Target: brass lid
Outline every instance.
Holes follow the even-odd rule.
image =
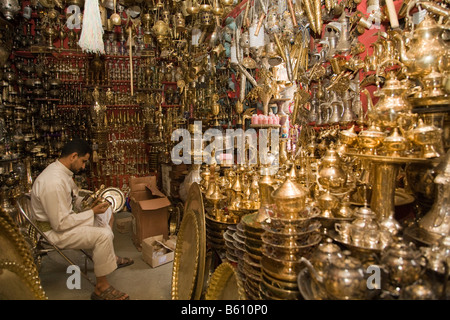
[[[321,252],[328,253],[328,254],[341,252],[341,251],[338,245],[334,244],[332,239],[331,238],[327,238],[325,241],[325,243],[321,243],[318,248]]]
[[[298,184],[293,181],[292,181],[290,177],[287,177],[286,179],[279,188],[272,193],[272,197],[277,200],[288,199],[301,198],[306,196],[306,191]]]

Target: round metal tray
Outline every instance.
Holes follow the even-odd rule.
[[[103,190],[100,195],[102,197],[106,200],[111,203],[113,209],[113,213],[115,213],[119,212],[124,208],[126,200],[124,195],[122,191],[119,189],[114,187],[110,187]]]
[[[209,285],[205,294],[205,300],[245,300],[245,294],[241,280],[239,278],[235,269],[231,264],[227,262],[222,262],[215,270],[211,277]]]

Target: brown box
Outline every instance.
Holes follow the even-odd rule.
[[[174,257],[174,248],[170,247],[166,242],[163,235],[158,235],[156,236],[147,238],[142,241],[142,257],[144,261],[154,268],[169,262],[173,261]]]
[[[132,219],[131,215],[130,217],[128,217],[120,218],[116,219],[116,230],[120,233],[127,233],[131,231]]]
[[[163,195],[152,183],[148,184],[140,182],[133,185],[134,189],[130,193],[130,203],[132,215],[132,241],[139,251],[140,250],[143,239],[161,234],[166,239],[168,238],[169,228],[169,215],[168,208],[171,204],[168,198]]]

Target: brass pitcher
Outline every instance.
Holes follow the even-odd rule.
[[[444,31],[444,27],[436,22],[431,13],[427,13],[425,17],[414,30],[414,32],[410,37],[408,45],[406,40],[401,33],[394,33],[394,39],[399,40],[400,50],[400,58],[402,63],[406,65],[408,75],[415,78],[421,78],[431,73],[433,69],[439,72],[444,72],[448,70],[449,58],[449,46],[442,37]]]
[[[394,74],[390,72],[384,86],[381,90],[374,92],[374,96],[379,96],[380,98],[376,105],[369,111],[368,116],[369,118],[384,127],[393,127],[397,125],[397,121],[400,115],[404,113],[410,113],[412,109],[411,104],[404,98],[409,89],[407,85],[398,80]]]

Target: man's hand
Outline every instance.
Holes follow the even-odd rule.
[[[107,210],[110,205],[110,203],[106,201],[95,205],[92,209],[95,215],[96,214],[102,214]]]

